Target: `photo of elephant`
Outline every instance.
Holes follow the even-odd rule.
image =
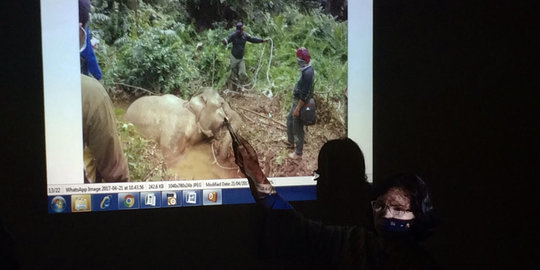
[[[348,30],[347,17],[333,14],[334,9],[346,14],[346,6],[329,9],[321,5],[320,1],[275,1],[270,6],[264,1],[249,1],[249,5],[239,1],[140,1],[137,5],[124,1],[109,1],[93,0],[87,35],[103,73],[100,81],[111,97],[118,133],[127,162],[131,181],[194,180],[243,178],[234,161],[230,136],[224,125],[224,119],[228,119],[234,130],[249,141],[258,153],[261,166],[268,177],[312,176],[316,168],[318,150],[326,141],[347,136],[347,102]],[[300,66],[296,52],[300,48],[308,48],[310,56],[307,62],[314,70],[312,96],[317,104],[317,123],[304,127],[303,154],[296,157],[288,142],[287,119],[294,101],[293,95],[305,66]],[[230,80],[237,71],[243,74],[242,82]]]
[[[125,119],[136,127],[140,134],[146,138],[154,141],[159,145],[167,164],[174,164],[181,160],[186,150],[204,141],[210,142],[216,161],[227,162],[232,155],[231,138],[223,124],[226,117],[235,130],[240,130],[243,122],[239,114],[233,110],[225,100],[213,89],[208,87],[203,89],[202,93],[193,97],[188,101],[170,94],[159,96],[145,96],[137,99],[127,109]]]

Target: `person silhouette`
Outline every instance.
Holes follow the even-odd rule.
[[[233,147],[236,163],[248,180],[251,192],[256,202],[264,208],[269,222],[262,237],[280,243],[273,246],[298,252],[298,258],[311,258],[310,268],[323,269],[438,269],[437,264],[419,243],[429,235],[436,223],[430,196],[426,185],[422,179],[414,174],[398,174],[385,179],[374,187],[374,199],[371,203],[374,228],[364,224],[345,226],[328,225],[308,219],[298,212],[279,195],[261,170],[255,150],[245,139],[238,135],[228,126],[233,140]],[[349,156],[341,155],[340,160],[347,160]],[[334,168],[327,168],[328,172],[335,172]]]
[[[318,154],[318,168],[315,172],[314,180],[317,180],[317,198],[316,203],[318,211],[318,217],[324,224],[333,225],[363,225],[368,226],[371,222],[369,215],[370,208],[371,186],[367,181],[367,177],[365,171],[365,162],[363,154],[360,148],[354,141],[349,138],[342,138],[340,139],[330,140],[323,145]]]

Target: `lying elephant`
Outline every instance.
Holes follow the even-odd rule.
[[[161,96],[147,96],[139,98],[129,106],[125,115],[126,120],[134,124],[138,130],[145,138],[154,140],[159,144],[165,158],[170,162],[180,157],[187,148],[200,142],[205,139],[215,139],[218,158],[222,160],[231,156],[231,139],[223,123],[226,116],[235,130],[240,129],[243,122],[239,114],[232,110],[228,103],[212,88],[205,88],[201,94],[191,98],[189,102],[173,95],[168,94]]]

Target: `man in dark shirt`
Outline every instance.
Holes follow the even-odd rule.
[[[310,55],[308,49],[301,47],[296,52],[296,58],[301,72],[297,82],[293,90],[293,101],[287,120],[287,144],[289,148],[295,148],[295,152],[289,154],[289,158],[300,159],[303,153],[304,135],[304,125],[300,118],[300,110],[304,105],[313,95],[314,70],[310,64]]]
[[[236,26],[236,31],[234,32],[226,38],[223,39],[223,43],[225,46],[230,43],[233,44],[230,57],[231,61],[231,77],[234,83],[239,83],[247,81],[247,77],[244,56],[246,40],[252,43],[259,43],[269,41],[266,39],[262,39],[254,37],[249,35],[243,31],[243,22],[238,22]]]

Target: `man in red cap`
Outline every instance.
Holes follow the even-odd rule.
[[[289,157],[295,159],[301,158],[303,153],[304,135],[304,125],[300,117],[300,110],[304,105],[313,95],[314,70],[310,63],[310,55],[307,48],[302,47],[296,50],[296,59],[301,72],[298,80],[293,90],[293,102],[287,120],[287,146],[291,149],[295,149],[295,152],[289,154]]]
[[[223,39],[223,43],[225,46],[230,43],[233,44],[230,57],[231,65],[231,77],[234,83],[240,84],[242,82],[246,82],[248,78],[246,73],[245,60],[243,59],[245,50],[245,45],[247,41],[252,43],[256,43],[267,42],[267,39],[262,39],[255,37],[249,35],[243,31],[243,22],[238,22],[236,26],[236,31],[234,32],[226,38]]]

